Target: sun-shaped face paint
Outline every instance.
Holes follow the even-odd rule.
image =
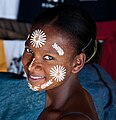
[[[46,41],[46,37],[45,33],[41,30],[37,29],[39,30],[35,30],[32,34],[30,39],[30,43],[31,43],[33,47],[38,48],[42,47],[45,43]]]
[[[50,76],[54,77],[52,79],[56,80],[58,82],[63,81],[65,77],[66,72],[66,68],[63,66],[58,65],[54,66],[53,68],[51,68],[50,72]]]

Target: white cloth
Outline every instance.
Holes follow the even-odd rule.
[[[25,41],[17,40],[4,40],[4,48],[6,60],[7,68],[8,68],[8,72],[11,72],[19,74],[24,74],[23,71],[22,63],[21,58],[23,54],[24,49]]]
[[[20,0],[0,0],[0,18],[14,19],[17,19],[18,10],[19,8],[19,4]]]

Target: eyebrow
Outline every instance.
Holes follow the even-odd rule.
[[[43,49],[44,52],[49,53],[60,55],[56,52],[58,51],[51,50],[47,50]],[[27,42],[25,42],[25,47],[30,47],[30,44]]]
[[[46,52],[46,53],[50,53],[58,55],[59,54],[55,51],[51,50],[42,50]]]
[[[59,55],[57,51],[52,47],[54,50],[47,50],[43,49],[43,51],[47,52],[45,53],[50,53],[54,54]],[[25,47],[30,47],[30,45],[28,41],[25,42]]]

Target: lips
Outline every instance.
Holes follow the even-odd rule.
[[[38,76],[30,75],[29,78],[29,80],[34,81],[36,81],[45,80],[45,76]]]

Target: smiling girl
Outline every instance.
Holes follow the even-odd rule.
[[[91,97],[87,91],[80,85],[78,77],[79,72],[83,67],[85,63],[91,60],[94,55],[96,51],[96,41],[95,43],[96,35],[96,27],[95,23],[91,17],[83,10],[75,6],[65,5],[59,5],[46,11],[36,18],[31,28],[31,32],[28,36],[27,40],[25,44],[25,50],[22,59],[24,69],[27,75],[28,83],[29,86],[32,90],[37,91],[46,90],[46,100],[45,107],[43,111],[38,118],[38,120],[98,120],[95,108]]]

